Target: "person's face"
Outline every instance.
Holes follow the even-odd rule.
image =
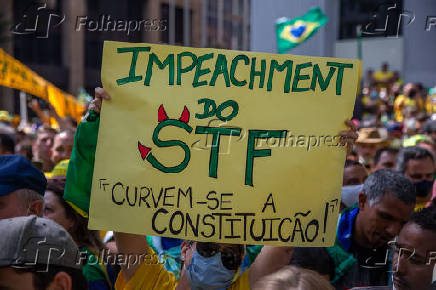
[[[393,280],[396,290],[411,289],[417,289],[424,290],[429,289],[432,281],[433,269],[435,265],[436,259],[428,255],[436,250],[436,235],[434,232],[420,228],[417,224],[410,222],[404,226],[399,235],[395,248],[393,264]]]
[[[404,173],[406,177],[414,183],[419,182],[424,180],[433,181],[434,168],[434,164],[430,157],[425,157],[427,158],[415,159],[410,159],[407,163],[405,173]]]
[[[382,71],[386,72],[388,69],[388,64],[384,63],[386,64],[382,64],[382,68],[381,66],[382,70]]]
[[[198,254],[202,254],[202,250],[201,252],[200,249],[197,250],[197,242],[194,242],[189,245],[187,242],[183,242],[181,246],[181,256],[184,263],[183,269],[184,269],[189,265],[191,264],[192,260],[192,256],[195,250],[196,252],[196,250],[200,253]],[[240,260],[241,263],[242,261],[242,257],[243,253],[241,251],[241,245],[233,244],[226,244],[220,243],[215,245],[219,246],[220,250],[222,250],[226,248],[232,251]],[[215,244],[216,243],[209,243],[211,244]],[[240,266],[239,262],[238,268]],[[206,247],[202,247],[200,248],[204,248]]]
[[[365,194],[360,192],[359,197],[359,211],[358,218],[360,225],[358,225],[362,230],[365,241],[360,241],[361,244],[366,244],[371,247],[376,248],[384,245],[396,236],[407,221],[414,208],[414,204],[408,205],[402,201],[396,198],[391,194],[385,194],[378,203],[376,203],[370,206]]]
[[[73,225],[73,222],[67,218],[66,214],[65,209],[61,203],[59,202],[59,198],[51,191],[46,191],[44,197],[44,204],[43,217],[54,221],[63,227],[68,231],[70,230]]]
[[[28,213],[27,209],[19,198],[19,196],[16,192],[12,192],[12,193],[2,196],[0,196],[0,219],[13,218],[13,217],[26,216]]]
[[[359,156],[363,158],[366,161],[372,160],[374,157],[379,146],[377,145],[379,144],[370,144],[360,143],[356,145],[356,150]]]
[[[64,133],[60,133],[55,136],[53,146],[51,150],[51,159],[54,164],[56,164],[63,160],[68,159],[71,157],[74,136]]]
[[[343,186],[363,184],[366,179],[368,176],[368,174],[366,170],[363,166],[358,165],[354,165],[348,167],[344,169],[343,180]]]
[[[42,161],[50,160],[50,149],[52,148],[53,144],[54,135],[50,133],[40,133],[42,134],[38,134],[37,138],[32,147],[33,155]]]
[[[29,289],[35,289],[33,283],[33,273],[29,272],[20,273],[9,267],[2,267],[0,270],[0,289],[14,290]]]
[[[380,157],[378,163],[374,165],[373,172],[374,172],[381,169],[390,169],[395,168],[396,164],[396,154],[385,151],[380,155]]]

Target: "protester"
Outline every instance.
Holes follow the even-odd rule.
[[[346,160],[344,168],[343,179],[343,186],[347,186],[363,184],[366,179],[368,176],[367,170],[365,168],[361,163],[355,161],[347,160]]]
[[[413,210],[415,203],[415,193],[413,184],[401,174],[392,170],[384,169],[372,173],[366,180],[363,186],[363,190],[359,195],[358,205],[345,209],[340,216],[337,229],[335,246],[324,249],[331,258],[325,259],[326,255],[311,255],[310,265],[301,265],[313,270],[320,264],[328,264],[329,268],[334,269],[334,276],[330,281],[337,289],[341,289],[362,286],[381,286],[388,285],[390,279],[389,275],[391,267],[390,263],[379,263],[385,261],[388,241],[392,240],[399,232],[408,219]],[[291,260],[292,264],[305,258],[312,249],[308,248],[296,248]]]
[[[426,208],[414,213],[409,221],[402,229],[396,242],[392,243],[395,253],[393,260],[393,282],[396,290],[411,289],[428,290],[435,289],[436,283],[436,210],[433,208]]]
[[[39,163],[40,168],[44,172],[50,172],[53,168],[54,165],[50,157],[50,151],[53,145],[54,137],[56,135],[56,131],[47,125],[43,125],[39,127],[36,133],[36,139],[32,146],[33,156],[33,163]]]
[[[395,121],[399,122],[403,122],[405,118],[403,110],[408,107],[412,107],[416,108],[416,105],[414,99],[416,95],[416,89],[414,84],[413,83],[409,83],[404,86],[404,93],[397,96],[394,103]]]
[[[0,156],[0,219],[22,216],[32,215],[41,216],[43,208],[43,197],[45,190],[47,181],[43,174],[37,169],[26,159],[20,155],[7,155],[3,156]]]
[[[327,280],[320,276],[317,272],[293,266],[286,266],[276,272],[261,279],[253,288],[255,290],[298,290],[302,289],[307,290],[317,290],[321,289],[325,290],[334,289]]]
[[[57,134],[54,138],[53,145],[50,151],[51,160],[54,165],[58,163],[63,160],[70,159],[71,155],[73,144],[74,135],[75,131],[71,129],[68,129]]]
[[[394,76],[392,71],[389,71],[389,65],[387,62],[383,62],[381,66],[381,70],[380,71],[376,71],[373,75],[373,79],[378,88],[386,88],[390,86],[392,84],[393,80],[393,76]]]
[[[381,169],[393,169],[396,167],[396,163],[397,155],[399,150],[389,147],[384,147],[377,150],[375,155],[372,170],[372,172],[374,172]]]
[[[359,137],[356,142],[356,151],[359,156],[359,162],[363,164],[367,169],[370,169],[377,150],[382,147],[386,140],[381,136],[379,130],[376,128],[363,128],[359,130]]]
[[[436,143],[436,120],[428,120],[423,126],[422,130],[424,134],[432,138],[433,142]]]
[[[49,180],[44,197],[44,218],[53,220],[67,230],[82,253],[86,253],[88,263],[85,264],[82,269],[83,274],[88,282],[88,286],[90,290],[97,289],[112,289],[115,281],[115,276],[111,266],[100,263],[96,263],[100,254],[104,248],[104,245],[100,239],[98,231],[93,231],[88,229],[88,220],[80,215],[62,198],[64,191],[65,182],[55,178],[55,180]]]
[[[397,164],[397,170],[403,174],[414,184],[416,191],[416,210],[425,207],[431,200],[435,169],[434,157],[430,151],[424,148],[417,146],[403,148],[399,153]]]
[[[358,196],[362,189],[362,185],[368,176],[367,170],[361,163],[347,159],[345,163],[343,177],[343,181],[341,195],[341,204],[340,211],[347,207],[351,206],[358,201]]]
[[[78,249],[68,233],[61,227],[55,223],[49,220],[33,216],[31,217],[19,217],[0,220],[0,249],[0,289],[7,289],[14,290],[29,289],[40,290],[44,289],[75,290],[80,290],[87,289],[86,281],[82,274],[80,267],[80,263],[77,263]]]

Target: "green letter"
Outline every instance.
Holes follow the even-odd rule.
[[[203,55],[199,57],[198,56],[196,69],[193,81],[193,84],[192,84],[194,88],[197,87],[205,85],[207,85],[207,81],[205,80],[200,82],[198,81],[201,76],[209,73],[210,72],[210,68],[204,69],[202,71],[201,66],[203,62],[204,61],[213,58],[214,53],[210,53],[208,54]]]
[[[301,80],[305,80],[310,78],[310,76],[308,75],[300,75],[300,70],[312,66],[312,63],[310,62],[306,63],[296,65],[295,74],[292,87],[292,91],[295,92],[301,92],[309,90],[309,88],[298,88],[298,82]]]
[[[177,85],[181,85],[181,74],[192,70],[196,65],[197,61],[197,56],[190,52],[183,52],[177,55]],[[189,66],[182,68],[182,57],[185,56],[190,56],[192,60],[192,62]]]
[[[211,127],[197,126],[195,133],[198,134],[213,134],[212,144],[209,163],[209,177],[217,178],[218,157],[220,144],[220,135],[233,136],[240,136],[241,129],[237,128],[223,128]]]
[[[169,85],[174,85],[174,54],[169,54],[166,59],[162,62],[159,60],[156,54],[152,53],[153,54],[150,54],[145,78],[144,85],[149,86],[153,71],[153,63],[156,63],[159,69],[163,70],[168,64],[169,66]]]
[[[282,65],[278,65],[278,63],[276,60],[272,60],[271,62],[268,80],[267,85],[267,91],[271,91],[272,89],[272,83],[274,71],[275,69],[280,72],[282,72],[287,67],[287,71],[284,86],[284,93],[289,93],[290,89],[290,80],[292,75],[292,71],[293,61],[289,60],[286,60]]]
[[[158,136],[160,131],[165,127],[170,126],[174,126],[183,129],[189,133],[193,132],[192,131],[192,127],[185,123],[179,120],[168,119],[159,123],[155,129],[153,133],[152,139],[155,145],[159,147],[167,147],[178,146],[182,148],[185,152],[185,158],[181,163],[176,166],[172,167],[166,167],[155,158],[151,152],[147,155],[146,159],[150,162],[152,166],[161,171],[165,173],[178,173],[185,169],[189,163],[190,157],[190,150],[188,146],[183,142],[179,140],[170,140],[164,141],[160,140]]]
[[[316,84],[317,79],[322,92],[328,88],[331,78],[333,75],[336,69],[333,67],[330,68],[328,75],[324,81],[324,79],[321,72],[318,64],[315,64],[313,67],[313,73],[311,85],[311,89],[315,92]]]
[[[225,81],[226,87],[230,87],[229,72],[228,74],[227,61],[226,56],[222,54],[218,54],[213,75],[209,84],[209,86],[214,86],[218,76],[221,74],[223,75]]]
[[[287,131],[285,130],[249,130],[247,149],[246,163],[245,184],[248,185],[253,186],[253,171],[254,157],[260,157],[271,156],[271,149],[265,149],[255,150],[255,141],[258,137],[259,139],[276,138],[285,138]]]
[[[118,85],[122,85],[127,83],[130,82],[134,82],[142,80],[142,76],[136,76],[135,73],[136,64],[138,55],[140,51],[150,51],[150,47],[125,47],[123,48],[117,48],[117,53],[133,52],[131,62],[129,74],[129,76],[125,78],[117,79],[117,81],[116,81]]]
[[[239,60],[244,60],[245,65],[248,65],[249,63],[249,58],[245,55],[239,54],[241,55],[237,55],[232,61],[230,72],[230,78],[233,85],[238,86],[245,86],[247,82],[246,80],[240,81],[236,79],[235,74],[236,68]]]
[[[332,62],[327,62],[327,65],[330,66],[338,67],[338,73],[336,83],[336,95],[341,95],[342,84],[343,74],[344,68],[353,68],[353,64],[348,64]]]
[[[261,68],[260,72],[255,70],[256,66],[256,59],[255,56],[252,60],[250,74],[250,79],[249,88],[252,89],[253,89],[255,75],[260,77],[259,88],[263,88],[265,75],[266,67],[266,61],[262,59],[261,62]]]
[[[204,103],[204,110],[203,114],[200,114],[196,113],[195,116],[198,119],[203,119],[211,117],[214,115],[215,115],[216,109],[216,105],[215,101],[207,98],[203,98],[198,100],[198,104],[200,104]]]

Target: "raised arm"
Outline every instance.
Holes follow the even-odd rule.
[[[252,265],[250,267],[249,273],[249,277],[250,287],[253,287],[257,281],[263,277],[272,273],[289,264],[294,249],[293,247],[277,246],[264,246]]]
[[[145,236],[141,235],[131,234],[126,233],[114,232],[114,235],[118,250],[118,252],[124,255],[134,255],[138,256],[147,252],[148,244]],[[124,276],[127,281],[131,279],[141,264],[137,262],[135,263],[129,263],[137,260],[135,259],[133,260],[127,259],[127,263],[121,265]]]

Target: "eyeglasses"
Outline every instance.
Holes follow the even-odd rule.
[[[197,252],[202,256],[206,258],[211,257],[217,254],[217,253],[221,253],[221,259],[222,263],[228,270],[232,270],[236,271],[242,262],[243,246],[238,244],[238,247],[228,247],[222,246],[216,243],[204,242],[196,242],[196,248]]]
[[[418,265],[426,265],[427,261],[417,255],[415,250],[405,248],[400,246],[397,242],[393,241],[392,241],[388,243],[388,246],[398,255],[399,255],[403,256],[413,264]]]

